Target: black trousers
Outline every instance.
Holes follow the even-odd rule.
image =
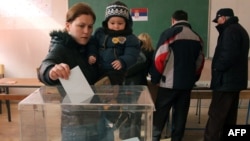
[[[170,110],[172,107],[172,122],[171,137],[171,141],[181,141],[184,135],[185,127],[188,113],[190,104],[190,96],[191,90],[176,90],[165,88],[163,88],[159,87],[155,104],[156,111],[153,114],[153,141],[159,141],[161,137],[161,134],[167,121],[169,117]]]
[[[237,121],[237,117],[239,98],[239,91],[235,92],[223,92],[213,91],[212,99],[211,102],[208,113],[209,117],[207,122],[204,137],[204,141],[223,141],[223,135],[222,137],[223,129],[224,127],[228,125],[235,125]]]

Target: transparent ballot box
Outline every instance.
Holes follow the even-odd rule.
[[[36,90],[23,100],[19,102],[18,106],[20,122],[20,140],[23,141],[97,141],[152,141],[152,122],[154,107],[148,88],[145,86],[115,86],[107,85],[105,86],[93,86],[94,95],[89,95],[83,92],[79,93],[80,96],[72,96],[72,94],[67,94],[61,86],[54,87],[48,86],[43,86]],[[87,95],[85,97],[81,95]]]

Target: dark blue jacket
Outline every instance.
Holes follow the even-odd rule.
[[[219,35],[212,62],[212,72],[211,89],[219,91],[238,91],[247,88],[248,76],[248,64],[249,42],[249,36],[245,29],[238,23],[238,17],[233,17],[229,19],[223,24],[216,27],[219,33]]]
[[[105,33],[104,28],[102,27],[97,29],[94,35],[94,36],[98,43],[99,52],[100,58],[99,62],[101,66],[102,69],[107,70],[113,70],[113,68],[111,64],[113,61],[117,59],[121,61],[123,70],[126,70],[134,64],[136,63],[140,50],[140,42],[138,38],[133,34],[126,35],[122,36],[111,36]],[[121,40],[125,40],[122,43]]]
[[[151,82],[155,84],[160,83],[160,87],[168,88],[173,89],[192,89],[196,81],[200,78],[201,72],[203,68],[204,63],[203,44],[202,40],[199,35],[192,30],[190,24],[186,21],[180,21],[174,25],[170,28],[166,30],[162,33],[158,42],[154,57],[154,64],[151,70]]]

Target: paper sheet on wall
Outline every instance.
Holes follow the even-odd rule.
[[[91,99],[93,97],[94,93],[91,87],[86,79],[84,75],[80,69],[79,66],[77,66],[72,69],[71,70],[70,75],[68,80],[63,79],[59,78],[60,81],[63,87],[66,92],[66,95],[63,101],[64,102],[66,102],[77,103],[91,101],[88,99]]]

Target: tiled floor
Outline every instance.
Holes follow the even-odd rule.
[[[207,113],[208,107],[210,103],[210,100],[202,100],[201,103],[201,116],[200,123],[198,123],[198,115],[196,115],[196,108],[197,100],[191,100],[191,102],[188,119],[186,127],[185,135],[183,141],[202,141],[203,139],[203,135],[204,129],[207,119]],[[0,114],[0,140],[3,141],[19,141],[20,134],[19,130],[19,117],[17,103],[13,103],[11,104],[12,122],[8,122],[7,117],[7,112],[5,106],[5,104],[2,105],[2,114]],[[240,100],[238,116],[238,124],[245,124],[246,122],[246,116],[248,104],[248,100]],[[163,138],[161,141],[170,141],[170,138],[166,139]],[[163,137],[166,135],[165,130],[163,133]]]

